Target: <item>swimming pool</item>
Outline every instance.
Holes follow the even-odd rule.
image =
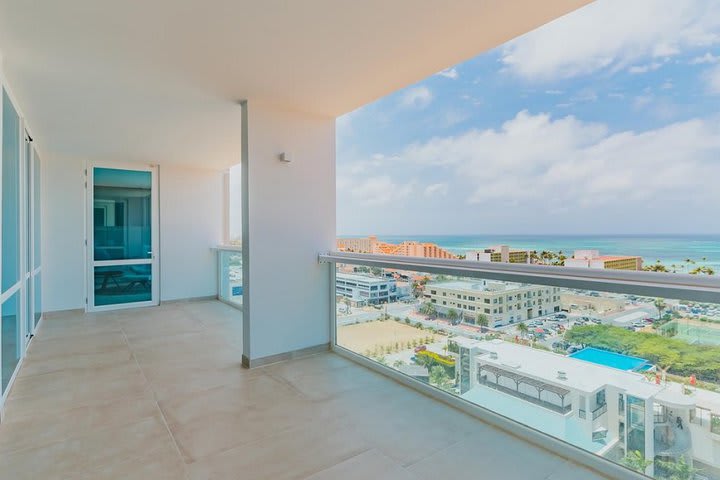
[[[649,366],[649,362],[645,359],[604,350],[591,347],[587,347],[568,356],[573,358],[625,371],[630,371],[647,370]]]

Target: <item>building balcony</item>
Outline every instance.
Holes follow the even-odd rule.
[[[241,368],[242,331],[238,310],[215,301],[170,303],[159,307],[97,314],[68,313],[48,315],[37,334],[7,402],[4,420],[0,427],[0,461],[3,478],[24,479],[185,479],[232,479],[242,472],[243,477],[257,479],[334,479],[338,478],[427,479],[478,472],[493,478],[595,479],[604,478],[552,452],[514,437],[338,355],[329,352],[251,370]]]

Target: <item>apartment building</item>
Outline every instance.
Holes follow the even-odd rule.
[[[371,253],[375,251],[377,243],[378,243],[377,236],[371,235],[373,236],[354,238],[338,238],[336,241],[337,249],[340,251],[344,251],[358,253]]]
[[[647,459],[676,460],[681,457],[707,475],[717,475],[720,467],[720,393],[698,389],[690,391],[680,384],[659,384],[634,371],[625,371],[599,364],[499,340],[483,341],[457,339],[459,367],[457,373],[462,397],[522,422],[531,427],[552,432],[557,438],[615,461],[621,460],[627,452],[638,451]],[[645,473],[653,475],[653,467],[649,466]]]
[[[474,321],[480,313],[487,317],[489,327],[494,328],[525,320],[554,312],[560,311],[560,291],[559,287],[533,285],[484,280],[472,281],[462,280],[444,282],[430,283],[424,289],[426,300],[434,304],[439,312],[444,313],[454,310],[469,320]]]
[[[530,259],[530,252],[526,250],[512,249],[507,245],[499,245],[497,246],[492,246],[482,250],[470,251],[466,253],[466,260],[475,261],[493,262],[514,263],[529,263]]]
[[[397,299],[398,292],[396,283],[394,279],[388,279],[358,274],[338,273],[336,276],[336,295],[349,299],[354,306],[363,305],[374,305],[391,302]]]
[[[565,260],[565,267],[622,270],[634,270],[638,271],[642,270],[642,257],[636,256],[602,256],[598,250],[576,250],[571,258]]]
[[[413,241],[404,241],[399,244],[378,241],[376,235],[363,238],[337,238],[337,244],[338,250],[357,253],[383,254],[388,255],[417,257],[430,258],[451,259],[458,258],[454,254],[433,243]]]

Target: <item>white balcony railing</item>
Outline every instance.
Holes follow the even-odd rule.
[[[652,438],[640,432],[654,429],[653,417],[634,424],[630,433],[617,426],[628,422],[622,403],[628,396],[651,412],[654,404],[671,407],[676,425],[691,423],[698,402],[720,406],[720,366],[716,371],[698,358],[720,358],[720,278],[711,276],[594,269],[334,252],[320,255],[319,262],[330,264],[336,304],[332,326],[335,351],[495,424],[617,478],[642,478],[624,466],[624,446]],[[578,415],[564,415],[578,399],[588,398],[609,386],[620,392],[589,413],[578,407]],[[655,457],[654,442],[648,441],[642,447],[648,468],[642,473],[651,476],[668,458]],[[487,365],[509,372],[490,386],[478,372]],[[674,323],[697,324],[697,332],[709,332],[705,338],[686,338],[688,330],[660,328]],[[539,300],[531,305],[501,299],[519,298],[525,291]],[[687,453],[699,462],[720,469],[699,450]],[[578,423],[588,416],[593,419],[593,432]],[[692,431],[692,435],[712,435],[711,428]],[[704,445],[712,438],[692,438],[693,444]],[[558,404],[563,406],[561,413],[545,407]],[[660,350],[649,348],[651,342],[661,343]],[[668,360],[673,354],[680,358],[675,364]],[[712,412],[713,418],[720,418],[720,411]]]

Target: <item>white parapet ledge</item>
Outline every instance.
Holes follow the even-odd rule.
[[[210,248],[213,250],[222,251],[238,252],[242,252],[242,247],[237,245],[218,245]]]
[[[319,255],[319,261],[327,263],[340,263],[441,274],[562,287],[586,290],[593,290],[701,302],[720,303],[720,277],[712,276],[639,271],[609,270],[541,265],[475,261],[471,260],[444,259],[341,252],[331,252]]]

